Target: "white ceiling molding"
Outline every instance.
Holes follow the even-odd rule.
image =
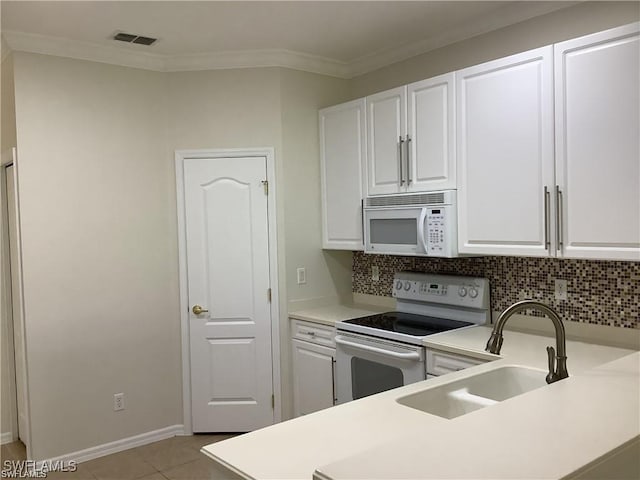
[[[58,56],[143,69],[159,71],[164,71],[164,56],[146,52],[140,52],[111,46],[107,46],[86,42],[81,42],[64,38],[12,31],[4,31],[3,34],[11,50],[16,51]]]
[[[264,67],[283,67],[343,78],[349,78],[350,72],[347,63],[321,57],[292,51],[275,49],[235,51],[172,56],[138,51],[131,49],[113,46],[108,46],[43,35],[9,31],[2,32],[10,50],[58,56],[156,71],[185,71]]]
[[[578,3],[579,2],[518,2],[508,3],[497,11],[492,10],[449,28],[441,33],[398,47],[375,52],[350,61],[343,61],[285,49],[258,49],[180,54],[176,55],[155,53],[143,50],[148,47],[130,44],[115,45],[73,40],[61,37],[5,30],[3,36],[11,50],[59,56],[156,71],[170,72],[262,67],[283,67],[347,79],[373,71],[461,40],[466,39]]]
[[[350,72],[348,64],[335,60],[288,50],[276,49],[265,49],[263,50],[250,50],[167,56],[165,60],[165,71],[184,71],[263,67],[282,67],[305,71],[342,78],[349,78]]]

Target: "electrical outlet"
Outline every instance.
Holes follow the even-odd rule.
[[[116,393],[118,394],[114,394],[114,403],[113,407],[114,411],[118,411],[123,410],[125,409],[124,400],[124,393]]]
[[[379,281],[379,267],[374,265],[374,266],[371,267],[371,280],[374,281]]]
[[[302,284],[306,284],[306,269],[303,267],[299,268],[297,268],[297,283],[298,285]]]
[[[568,300],[568,288],[566,279],[555,279],[555,300]]]

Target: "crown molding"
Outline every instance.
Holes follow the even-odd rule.
[[[6,43],[11,50],[72,58],[162,72],[171,72],[263,67],[282,67],[347,79],[362,75],[444,46],[541,15],[580,3],[579,1],[528,2],[524,5],[516,3],[478,17],[469,22],[447,30],[441,34],[395,48],[372,53],[349,62],[283,49],[261,49],[178,55],[167,55],[140,50],[148,47],[136,45],[105,45],[50,36],[13,31],[3,31],[2,59],[6,56]]]
[[[350,72],[346,63],[322,57],[287,50],[273,49],[234,51],[184,55],[165,55],[112,46],[108,46],[56,37],[12,31],[5,31],[3,34],[10,49],[16,51],[58,56],[162,72],[190,71],[261,67],[283,67],[342,78],[349,78]]]

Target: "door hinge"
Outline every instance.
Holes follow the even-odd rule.
[[[271,302],[272,300],[272,290],[270,287],[267,291],[267,296],[268,302]]]
[[[271,399],[272,409],[275,409],[275,396],[276,395],[272,394]]]
[[[265,195],[268,195],[269,191],[269,184],[268,180],[265,180],[261,182],[264,188]]]

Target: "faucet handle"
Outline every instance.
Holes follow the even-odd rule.
[[[546,347],[548,358],[548,364],[549,372],[546,378],[546,382],[549,384],[556,380],[555,363],[556,365],[556,354],[555,349],[551,346]]]

